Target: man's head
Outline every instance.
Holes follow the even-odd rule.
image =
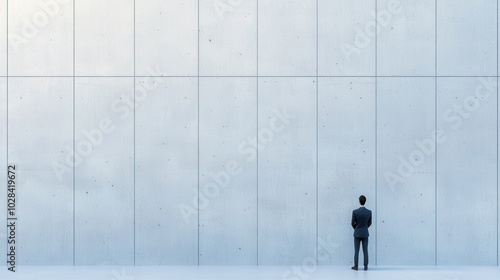
[[[360,205],[364,206],[366,202],[366,197],[363,195],[362,194],[359,198],[359,201]]]

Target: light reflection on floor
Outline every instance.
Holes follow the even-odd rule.
[[[67,280],[71,279],[114,280],[144,280],[148,279],[211,280],[251,280],[306,280],[335,279],[394,280],[420,279],[425,280],[464,280],[468,279],[495,280],[500,279],[500,267],[468,267],[464,266],[428,267],[372,267],[367,271],[353,271],[348,267],[315,267],[307,268],[276,266],[225,266],[221,267],[211,266],[185,266],[181,267],[173,266],[153,266],[147,267],[143,266],[115,267],[104,266],[98,267],[85,267],[81,266],[71,267],[46,267],[27,266],[18,268],[16,273],[9,272],[6,267],[1,267],[0,274],[0,279],[20,279]]]

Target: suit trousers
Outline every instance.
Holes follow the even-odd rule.
[[[355,254],[354,257],[354,266],[357,267],[358,267],[359,252],[360,247],[360,243],[362,243],[363,252],[364,258],[364,266],[368,266],[368,237],[364,238],[360,238],[354,237]]]

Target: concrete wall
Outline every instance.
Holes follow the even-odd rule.
[[[350,225],[353,208],[357,207],[355,198],[364,193],[368,199],[366,206],[377,214],[375,210],[376,202],[375,168],[376,160],[376,136],[375,129],[376,125],[375,106],[375,78],[350,78],[334,77],[334,78],[320,78],[318,101],[318,234],[318,244],[328,244],[333,254],[326,250],[320,250],[318,258],[321,264],[330,265],[339,265],[351,260],[352,250],[352,229]],[[374,223],[370,233],[369,249],[372,253],[372,261],[374,261],[378,224]]]
[[[316,246],[317,221],[316,142],[316,80],[311,78],[267,78],[259,80],[259,97],[258,144],[262,149],[258,156],[258,193],[259,205],[258,221],[259,249],[259,263],[266,265],[279,264],[301,263],[304,259],[312,255]],[[283,114],[287,117],[284,122],[281,118]]]
[[[134,78],[98,77],[100,78],[78,78],[75,82],[75,151],[82,157],[75,156],[75,188],[74,192],[75,202],[75,263],[81,265],[91,265],[108,263],[122,265],[133,262],[134,246],[123,246],[123,244],[134,244],[135,222],[134,209],[136,185],[134,179],[134,150],[135,146],[134,119],[132,115],[108,115],[110,104],[119,99],[122,94],[133,92],[134,86]]]
[[[475,78],[443,78],[438,80],[438,115],[446,114],[450,118],[438,120],[438,124],[445,131],[447,139],[438,149],[437,206],[438,231],[437,238],[437,257],[439,263],[448,264],[495,264],[497,237],[495,231],[498,218],[495,214],[498,206],[497,195],[497,156],[495,152],[497,148],[497,128],[498,122],[493,117],[496,113],[497,100],[494,94],[479,98],[468,98],[477,88],[477,82]],[[445,112],[456,105],[463,106],[465,114],[461,122],[457,115],[452,116]]]
[[[198,100],[196,79],[188,78],[162,78],[153,81],[158,85],[136,111],[136,128],[135,138],[136,146],[136,263],[141,265],[198,264],[198,237],[197,224],[198,212],[191,214],[185,219],[179,212],[178,205],[180,201],[191,203],[193,198],[197,199],[198,173],[197,163],[198,159]],[[139,85],[149,83],[149,79],[137,79]]]
[[[399,264],[431,265],[435,263],[435,199],[435,156],[430,147],[435,145],[432,141],[430,145],[428,140],[435,128],[435,78],[395,78],[391,77],[379,79],[377,105],[378,112],[377,125],[377,161],[378,165],[377,174],[377,226],[378,264]],[[395,185],[387,184],[387,170],[398,169],[402,161],[401,157],[406,162],[411,162],[412,170],[404,180]],[[415,142],[428,144],[428,153],[422,153]],[[405,248],[403,251],[397,248]]]
[[[200,80],[199,142],[199,185],[200,189],[199,220],[199,252],[201,265],[242,264],[257,264],[257,235],[256,231],[257,221],[256,211],[258,206],[257,189],[257,164],[255,160],[249,161],[237,151],[243,139],[255,135],[257,127],[256,96],[257,86],[254,78],[204,78]],[[221,247],[219,242],[213,240],[223,240],[225,245]]]
[[[0,81],[0,119],[2,124],[0,131],[0,143],[2,147],[0,149],[0,160],[2,161],[2,165],[0,168],[2,174],[0,174],[0,179],[2,183],[2,186],[5,186],[7,181],[7,125],[7,109],[6,78],[1,78]],[[0,242],[5,245],[7,241],[7,231],[5,226],[0,229]],[[2,187],[2,191],[0,194],[0,200],[6,202],[7,198],[7,193],[5,188],[6,187]],[[0,218],[0,223],[6,224],[7,220],[6,219],[7,215],[2,215]],[[6,262],[6,253],[4,256],[0,257],[0,261]],[[4,247],[7,248],[7,246]]]
[[[48,265],[56,263],[63,265],[72,264],[73,250],[73,224],[79,224],[73,218],[73,183],[71,175],[59,181],[52,169],[52,163],[64,154],[64,147],[72,142],[73,111],[72,78],[51,78],[9,78],[9,97],[8,110],[9,124],[8,139],[9,143],[8,157],[10,164],[16,164],[17,176],[16,180],[17,190],[17,215],[19,219],[17,230],[17,242],[18,254],[23,257],[19,260],[19,264],[33,264]]]
[[[289,0],[252,0],[238,1],[214,0],[145,1],[141,0],[9,1],[0,0],[0,180],[5,183],[7,162],[18,165],[18,262],[23,265],[351,265],[353,244],[350,218],[360,193],[368,197],[367,207],[374,212],[369,248],[371,265],[498,265],[499,254],[498,117],[497,1],[411,0]],[[0,228],[0,244],[5,245],[7,233],[5,227]],[[6,190],[1,187],[0,201],[6,202]],[[6,223],[3,203],[0,222]],[[5,266],[5,254],[1,254],[0,261]]]

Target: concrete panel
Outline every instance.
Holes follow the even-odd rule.
[[[16,164],[17,206],[17,216],[19,220],[17,231],[17,242],[18,265],[73,265],[73,194],[72,169],[67,170],[68,176],[59,179],[53,166],[61,162],[69,152],[66,147],[71,147],[73,136],[72,78],[9,78],[9,132],[8,136],[9,146],[8,156],[10,164]]]
[[[438,265],[496,265],[497,261],[497,157],[496,153],[497,145],[496,78],[439,78],[438,83],[438,126],[443,132],[443,143],[438,146],[437,187],[437,215],[438,219],[437,240],[437,259]]]
[[[259,80],[258,99],[258,145],[254,144],[260,148],[258,155],[258,223],[259,265],[282,265],[301,264],[307,258],[315,256],[315,250],[317,246],[317,217],[316,142],[316,84],[314,79],[308,78],[264,78]]]
[[[68,76],[73,74],[73,1],[42,1],[20,0],[18,1],[9,1],[9,65],[9,75],[20,76]]]
[[[75,70],[77,76],[118,76],[133,75],[134,71],[134,0],[75,0]]]
[[[318,0],[319,12],[318,18],[319,22],[319,36],[318,40],[319,60],[319,75],[326,76],[368,76],[375,75],[375,37],[373,32],[368,31],[375,23],[375,18],[371,15],[375,13],[375,0],[355,0],[351,1],[337,0]]]
[[[375,82],[374,78],[321,78],[319,82],[318,111],[319,119],[318,146],[318,189],[318,204],[319,210],[318,223],[319,239],[318,246],[319,250],[318,257],[320,265],[337,265],[346,266],[353,263],[353,230],[350,224],[353,210],[359,207],[358,197],[363,193],[367,198],[366,208],[372,209],[374,216],[376,199],[375,194]],[[375,221],[370,230],[369,251],[370,263],[375,264],[375,257],[376,226]]]
[[[167,1],[157,0],[149,1],[137,1],[136,6],[136,71],[137,75],[149,76],[148,68],[160,68],[163,75],[168,76],[197,76],[198,65],[198,1],[194,0]]]
[[[5,182],[7,182],[7,164],[8,166],[7,157],[7,99],[6,82],[6,78],[0,78],[0,145],[0,182],[2,182],[0,185],[0,201],[5,204],[7,200],[6,193]],[[6,227],[0,227],[0,244],[7,244],[7,234]],[[6,266],[6,254],[2,254],[0,257],[0,266]],[[6,225],[6,215],[1,214],[0,219],[0,223]]]
[[[435,80],[431,78],[381,78],[378,83],[378,90],[377,139],[378,147],[377,160],[378,164],[377,177],[377,203],[378,265],[435,265],[435,155]]]
[[[197,211],[193,206],[193,200],[197,201],[197,195],[198,179],[198,105],[198,95],[196,79],[186,78],[146,78],[137,80],[137,88],[136,101],[141,100],[136,110],[136,224],[136,265],[198,265],[198,240]],[[191,211],[185,210],[184,205],[190,207]],[[141,92],[146,92],[143,99]]]
[[[8,43],[7,38],[7,0],[0,0],[0,55],[0,76],[6,76],[7,72],[7,47]]]
[[[437,15],[438,20],[437,24],[438,64],[438,75],[448,75],[481,76],[496,75],[497,71],[496,65],[497,57],[497,1],[493,0],[480,0],[476,1],[458,0],[439,0],[437,3]]]
[[[377,5],[379,18],[378,23],[379,32],[377,49],[378,53],[378,75],[391,76],[433,76],[435,73],[435,0],[412,1],[410,0],[380,0]]]
[[[211,76],[252,76],[256,75],[257,69],[257,0],[243,1],[224,1],[202,0],[200,3],[200,74]]]
[[[254,148],[247,142],[257,134],[257,99],[256,90],[257,84],[255,78],[202,78],[200,82],[200,221],[200,265],[257,265],[257,162]]]
[[[75,240],[76,265],[132,265],[134,256],[134,138],[133,95],[133,78],[77,78],[75,86],[75,211]]]
[[[259,75],[264,76],[311,76],[316,75],[316,17],[317,1],[311,0],[292,0],[286,1],[264,0],[260,0],[258,4],[258,10],[259,16],[258,25]]]

